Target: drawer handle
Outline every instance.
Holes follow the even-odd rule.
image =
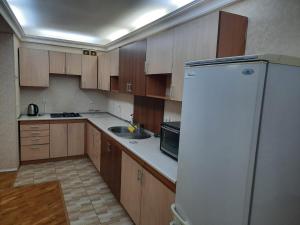
[[[40,141],[42,139],[38,138],[36,139],[31,139],[31,141],[36,142],[36,141]]]
[[[34,129],[38,129],[40,127],[36,126],[30,126],[30,128]]]
[[[39,150],[41,148],[39,147],[31,147],[32,150]]]
[[[37,135],[41,133],[42,132],[31,132],[32,135]]]

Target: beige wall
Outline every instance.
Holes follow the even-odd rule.
[[[61,76],[57,75],[55,76],[51,75],[49,88],[42,89],[30,88],[21,87],[21,112],[26,113],[27,108],[28,104],[33,103],[38,105],[41,113],[62,112],[86,112],[90,110],[95,110],[106,111],[107,107],[107,100],[105,96],[102,92],[95,90],[84,90],[80,89],[80,78],[75,76]]]
[[[226,11],[247,16],[249,19],[246,50],[246,54],[272,53],[277,54],[282,54],[300,57],[300,0],[245,0],[223,9]]]
[[[7,170],[12,170],[17,168],[19,164],[18,141],[18,133],[16,116],[17,112],[16,105],[15,67],[14,56],[14,39],[13,34],[5,33],[0,33],[0,160],[0,171]]]
[[[131,121],[131,119],[130,115],[133,114],[133,109],[134,97],[131,95],[127,94],[107,93],[107,95],[106,95],[108,100],[107,109],[108,112],[126,120]]]

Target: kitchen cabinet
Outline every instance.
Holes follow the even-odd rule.
[[[165,225],[170,223],[172,219],[171,209],[170,208],[171,204],[175,202],[175,194],[160,181],[149,172],[140,165],[137,161],[130,157],[127,153],[123,152],[122,154],[121,197],[121,202],[124,207],[136,225]]]
[[[128,45],[121,47],[119,51],[119,87],[121,92],[130,93],[136,95],[145,96],[146,86],[145,68],[146,52],[146,40],[141,40],[143,41],[138,41]]]
[[[48,51],[44,50],[33,49],[25,48],[19,48],[19,58],[20,80],[20,86],[39,87],[48,87],[49,85],[49,56]]]
[[[121,196],[120,201],[122,205],[123,205],[133,221],[136,225],[140,225],[140,217],[141,199],[142,189],[141,180],[141,176],[143,169],[138,163],[125,153],[123,151],[122,155],[122,159],[121,188]]]
[[[85,123],[83,122],[76,122],[72,123],[68,123],[68,156],[82,155],[84,154],[85,146]]]
[[[21,123],[20,126],[20,139],[21,161],[28,161],[32,160],[45,159],[49,158],[49,123]]]
[[[107,184],[111,191],[118,200],[120,200],[120,196],[121,176],[121,164],[122,150],[122,146],[111,138],[105,134],[103,132],[102,136],[101,145],[101,154],[100,173],[103,179]]]
[[[109,91],[110,89],[110,56],[108,52],[100,52],[98,56],[98,66],[99,64],[98,73],[98,89],[103,90]]]
[[[62,52],[49,51],[49,58],[50,70],[50,74],[65,74],[66,72],[66,53]]]
[[[50,127],[50,158],[65,157],[68,155],[68,124],[66,123],[62,123],[52,124],[51,122]]]
[[[145,67],[146,74],[163,74],[172,73],[173,55],[173,46],[174,30],[172,29],[170,30],[164,31],[152,36],[148,37],[147,41],[146,62]]]
[[[247,25],[247,18],[242,16],[224,12],[215,12],[178,26],[174,28],[174,38],[173,61],[172,74],[170,92],[170,99],[178,101],[182,101],[184,72],[184,63],[188,61],[221,57],[243,55],[245,51],[245,45]]]
[[[82,58],[82,68],[81,87],[83,89],[97,89],[98,80],[97,69],[97,56],[83,55]]]
[[[95,128],[95,127],[88,123],[87,126],[87,153],[89,157],[97,169],[99,172],[100,170],[101,150],[101,132]]]
[[[119,74],[119,48],[115,49],[109,52],[110,62],[110,76],[118,76]]]
[[[71,75],[82,75],[82,56],[81,54],[67,53],[66,54],[66,74]]]

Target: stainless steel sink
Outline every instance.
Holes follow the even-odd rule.
[[[151,137],[151,135],[143,130],[138,131],[134,132],[133,133],[129,132],[128,127],[124,126],[117,126],[113,127],[110,127],[107,129],[116,135],[120,137],[126,138],[129,139],[146,139]]]

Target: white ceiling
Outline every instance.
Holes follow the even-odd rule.
[[[44,37],[84,43],[100,45],[105,45],[109,43],[158,19],[193,1],[194,0],[5,0],[14,14],[26,35],[36,37]]]

